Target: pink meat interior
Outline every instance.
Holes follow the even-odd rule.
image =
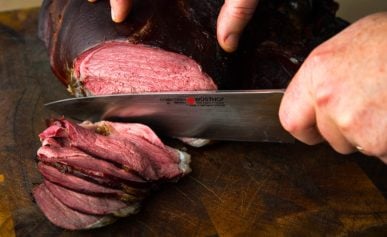
[[[202,71],[200,66],[193,60],[186,56],[156,48],[144,45],[120,41],[114,42],[106,42],[85,52],[75,60],[75,78],[82,83],[83,88],[92,94],[97,95],[127,93],[155,92],[164,91],[182,91],[205,90],[216,90],[216,85],[208,75]]]

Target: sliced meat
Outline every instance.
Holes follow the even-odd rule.
[[[130,192],[130,194],[136,194],[138,193],[145,194],[151,189],[153,184],[150,182],[141,183],[128,181],[129,182],[122,182],[124,181],[118,182],[115,180],[109,179],[105,177],[101,177],[93,176],[88,174],[89,172],[80,171],[69,166],[63,165],[59,163],[51,163],[50,165],[54,167],[60,171],[61,172],[73,175],[79,178],[104,186],[115,189],[119,189],[125,191],[127,189],[131,190],[132,189],[136,190],[136,192]]]
[[[115,137],[119,139],[132,140],[145,139],[150,143],[163,149],[167,150],[174,156],[179,157],[179,167],[184,173],[188,173],[192,170],[189,168],[190,158],[189,154],[173,148],[164,145],[158,136],[147,126],[142,124],[132,123],[129,127],[127,124],[114,122],[104,121],[93,123],[86,121],[80,125],[83,127],[90,129],[92,129],[98,133],[107,134],[111,137]],[[153,157],[156,159],[159,157]]]
[[[126,139],[122,137],[117,138],[98,134],[88,129],[72,123],[66,120],[62,120],[56,122],[50,127],[39,135],[42,140],[55,137],[63,141],[68,146],[74,146],[88,154],[112,162],[123,165],[130,171],[134,171],[146,180],[173,179],[181,176],[190,171],[186,164],[190,162],[188,155],[176,151],[172,152],[172,149],[164,149],[151,143],[146,140],[134,135],[126,134],[125,137],[130,137],[133,139]],[[129,123],[122,126],[131,126]]]
[[[62,203],[72,209],[84,213],[98,215],[103,215],[112,214],[118,217],[122,217],[137,213],[139,210],[139,203],[126,203],[122,201],[112,198],[95,196],[79,193],[62,187],[46,180],[44,183],[45,187],[50,191],[52,195]]]
[[[105,178],[113,180],[117,182],[127,181],[143,183],[146,181],[136,175],[121,168],[113,164],[100,159],[97,159],[81,151],[75,147],[54,147],[46,145],[41,147],[38,151],[38,159],[44,162],[49,163],[60,163],[71,167],[87,174],[90,175],[102,178]]]
[[[84,122],[79,125],[88,129],[94,130],[96,133],[109,135],[110,137],[114,137],[128,139],[134,139],[134,135],[139,138],[144,139],[153,144],[161,148],[165,149],[166,146],[164,144],[156,134],[147,126],[142,124],[132,123],[129,127],[125,124],[121,123],[115,123],[107,121],[104,121],[93,123],[89,121]]]
[[[111,215],[95,215],[85,214],[74,210],[68,207],[58,200],[47,188],[43,183],[33,189],[33,195],[35,200],[47,218],[54,224],[60,227],[71,230],[88,229],[96,228],[104,226],[113,223],[117,219]]]
[[[99,196],[107,196],[116,197],[121,200],[125,201],[126,200],[130,200],[134,197],[118,189],[114,189],[97,184],[78,177],[70,174],[61,172],[57,169],[51,166],[45,164],[39,161],[38,168],[39,172],[42,174],[45,179],[62,186],[75,191],[82,193],[94,195]]]
[[[76,59],[74,72],[76,77],[88,94],[100,95],[126,93],[137,93],[151,91],[170,91],[193,90],[216,90],[217,88],[213,81],[203,72],[198,64],[190,58],[182,55],[139,44],[133,44],[126,42],[107,42],[95,48],[84,53],[81,57]]]
[[[68,229],[84,229],[98,227],[114,220],[111,216],[122,217],[136,213],[140,207],[140,202],[148,195],[150,190],[161,181],[174,181],[190,171],[189,165],[190,159],[189,155],[164,145],[160,139],[147,126],[136,124],[124,124],[101,121],[97,123],[86,122],[80,125],[63,119],[51,121],[51,125],[39,135],[43,146],[37,151],[39,162],[38,167],[44,178],[44,183],[32,191],[37,203],[48,219],[58,226]],[[60,213],[57,217],[55,214],[57,208]],[[76,215],[74,219],[69,220],[72,214]]]

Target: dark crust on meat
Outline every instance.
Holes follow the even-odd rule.
[[[244,33],[239,50],[233,54],[228,54],[221,50],[216,40],[216,19],[223,1],[219,0],[147,0],[135,1],[132,13],[124,23],[118,24],[113,23],[110,18],[110,9],[108,1],[99,1],[93,4],[83,0],[63,0],[59,1],[45,0],[42,9],[40,23],[40,36],[45,42],[49,50],[51,66],[57,77],[66,85],[70,83],[73,64],[74,59],[87,50],[105,41],[116,40],[126,40],[133,43],[140,43],[149,45],[189,56],[199,63],[205,72],[211,76],[220,89],[284,88],[311,50],[319,44],[344,28],[348,24],[334,16],[338,6],[333,0],[261,0],[255,15]]]

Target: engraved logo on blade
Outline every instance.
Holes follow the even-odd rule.
[[[225,101],[224,97],[218,96],[190,96],[186,97],[173,97],[161,98],[160,101],[164,102],[167,104],[180,104],[190,106],[194,106],[223,107],[225,106]]]
[[[186,100],[186,104],[189,105],[193,106],[196,105],[196,101],[194,97],[187,97]]]

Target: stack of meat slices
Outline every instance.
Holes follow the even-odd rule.
[[[42,145],[38,152],[38,167],[45,181],[33,190],[34,197],[38,205],[49,220],[56,225],[66,229],[86,229],[100,227],[113,222],[119,217],[123,217],[139,212],[140,203],[157,183],[161,181],[174,181],[190,172],[189,163],[191,158],[188,154],[164,145],[151,129],[141,124],[129,124],[115,123],[104,121],[96,123],[86,122],[78,125],[67,120],[63,119],[52,121],[49,127],[39,135]]]

